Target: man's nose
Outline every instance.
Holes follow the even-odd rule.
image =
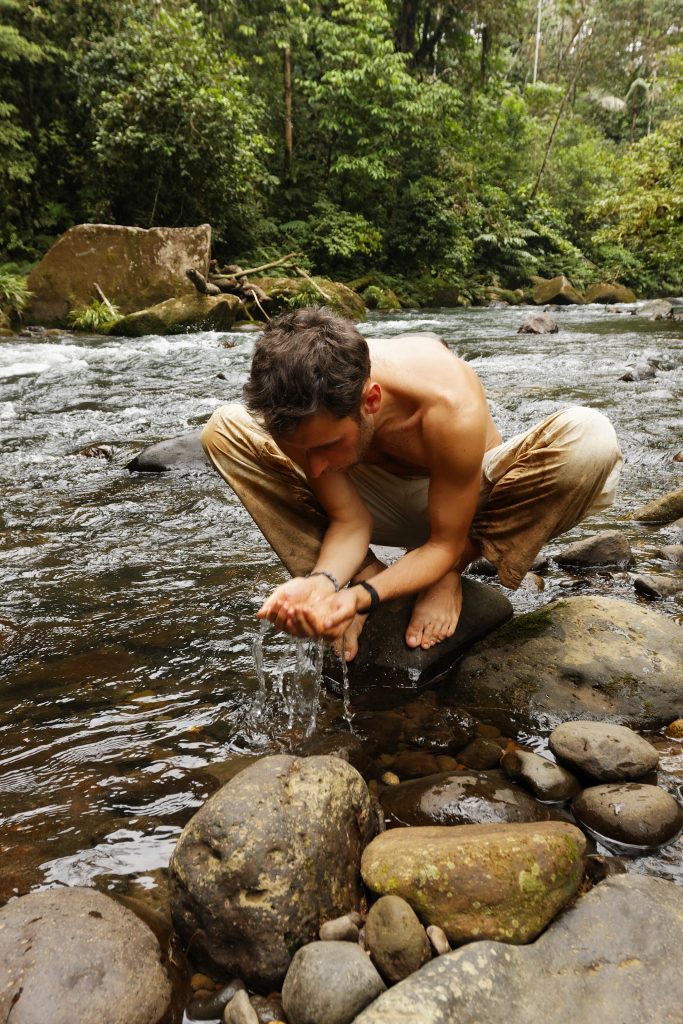
[[[312,478],[318,478],[328,467],[327,459],[323,456],[317,455],[311,455],[309,458],[309,471]]]

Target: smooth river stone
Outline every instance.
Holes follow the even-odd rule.
[[[295,953],[282,988],[282,1001],[288,1022],[294,1024],[350,1024],[359,1012],[385,990],[385,985],[366,953],[358,946],[347,942],[319,941],[304,946]]]
[[[538,800],[549,802],[561,802],[570,799],[580,791],[581,785],[574,775],[563,767],[531,751],[516,749],[505,753],[501,761],[502,769],[509,778],[520,782],[528,788]]]
[[[512,943],[531,942],[575,894],[581,882],[586,839],[579,829],[565,822],[393,829],[377,837],[364,851],[360,869],[366,886],[378,895],[398,894],[411,905],[424,925],[439,924],[454,945],[489,938]]]
[[[9,903],[0,910],[0,1020],[20,1024],[130,1024],[157,1024],[170,1009],[171,985],[161,961],[161,950],[155,935],[133,913],[110,898],[92,889],[73,887],[31,893]]]
[[[680,831],[683,826],[683,811],[674,797],[660,787],[635,783],[598,785],[585,789],[572,803],[573,814],[581,825],[600,838],[634,846],[649,848],[662,845],[672,840]]]
[[[627,780],[641,778],[658,766],[659,753],[649,742],[627,727],[592,721],[574,721],[561,724],[549,736],[549,747],[558,759],[570,768],[581,772],[600,782]]]
[[[633,562],[633,554],[627,539],[622,533],[615,531],[605,531],[578,541],[563,548],[553,557],[557,564],[562,565],[586,568],[607,565],[625,567]]]
[[[125,466],[130,472],[159,473],[176,469],[191,470],[208,470],[212,468],[200,442],[201,428],[154,444],[144,449]]]
[[[566,909],[532,945],[515,947],[496,942],[477,942],[434,960],[378,998],[356,1019],[355,1024],[529,1024],[661,1024],[683,1020],[683,973],[677,951],[683,948],[683,889],[669,880],[631,874],[608,878]]]
[[[370,909],[365,926],[365,942],[374,963],[385,981],[392,983],[400,981],[424,965],[431,957],[431,945],[424,928],[410,905],[398,896],[389,895],[381,897]]]
[[[550,813],[520,787],[508,780],[501,770],[483,772],[463,771],[441,773],[405,782],[381,791],[380,801],[389,826],[465,825],[543,821],[548,819]]]
[[[683,515],[683,487],[665,494],[640,507],[632,513],[631,518],[638,521],[643,522],[671,523]]]

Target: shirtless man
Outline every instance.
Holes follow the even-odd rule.
[[[613,430],[606,418],[594,410],[574,408],[554,414],[541,424],[503,444],[476,373],[430,333],[366,341],[353,325],[324,310],[308,309],[286,314],[269,324],[257,342],[245,394],[248,411],[238,405],[220,407],[203,432],[202,441],[209,458],[240,498],[294,578],[274,590],[257,614],[296,636],[344,637],[345,657],[353,659],[367,614],[382,600],[417,594],[405,638],[408,646],[426,649],[453,634],[461,609],[461,572],[482,553],[493,562],[504,585],[516,588],[543,544],[612,501],[622,460]],[[388,567],[377,560],[368,546],[372,542],[406,547],[408,552]]]

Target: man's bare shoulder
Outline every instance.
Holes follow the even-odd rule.
[[[438,335],[431,332],[422,332],[402,335],[389,339],[374,339],[370,346],[373,374],[393,392],[409,395],[426,408],[436,405],[455,411],[471,405],[485,403],[483,389],[475,371],[453,353]]]

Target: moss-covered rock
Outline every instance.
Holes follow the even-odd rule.
[[[574,287],[566,276],[560,275],[552,279],[546,280],[539,278],[534,279],[533,300],[538,305],[544,305],[550,303],[554,303],[562,305],[575,304],[584,304],[585,300]]]
[[[476,708],[479,718],[486,708],[493,717],[503,708],[527,726],[543,729],[573,718],[606,719],[638,727],[658,727],[676,718],[683,703],[683,684],[679,667],[683,660],[683,628],[661,613],[614,598],[579,596],[550,603],[538,611],[518,616],[474,647],[457,667],[445,690],[459,708]]]
[[[118,336],[139,337],[146,335],[172,335],[207,330],[229,330],[237,319],[244,316],[244,308],[242,302],[235,296],[229,295],[211,296],[195,293],[171,299],[121,318],[113,324],[107,333]]]
[[[386,312],[400,310],[401,304],[396,294],[390,289],[375,285],[369,285],[361,295],[368,309]]]
[[[517,944],[532,941],[577,892],[583,875],[584,836],[576,827],[564,822],[419,827],[391,830],[375,838],[362,854],[361,871],[365,884],[378,895],[398,895],[408,902],[424,924],[438,924],[455,945],[487,938]]]
[[[631,518],[641,522],[670,523],[683,516],[683,487],[655,499],[640,507],[633,512]]]
[[[592,284],[585,290],[585,301],[588,303],[608,304],[613,303],[632,303],[636,301],[636,295],[632,290],[623,285],[615,283],[603,283]]]
[[[350,320],[357,322],[365,319],[366,309],[363,299],[348,286],[340,282],[335,282],[319,277],[312,277],[313,284],[304,278],[264,277],[258,279],[258,284],[272,299],[263,305],[270,317],[294,308],[324,305]]]

